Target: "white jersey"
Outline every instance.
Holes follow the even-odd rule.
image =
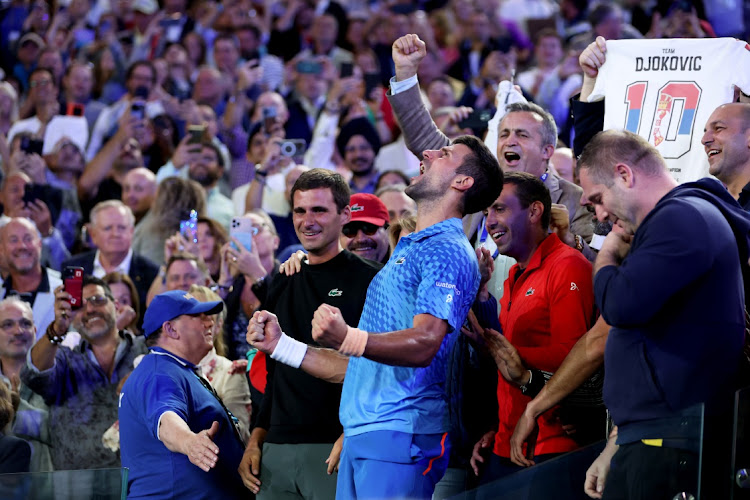
[[[589,99],[593,101],[606,96],[604,129],[624,129],[638,134],[657,148],[666,161],[672,175],[679,183],[697,180],[708,175],[708,162],[701,140],[705,125],[710,115],[718,106],[732,101],[736,84],[744,93],[750,93],[750,45],[732,38],[713,39],[683,39],[619,40],[607,41],[606,63],[600,68],[595,87]]]

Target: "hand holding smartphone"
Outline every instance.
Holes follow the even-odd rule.
[[[82,299],[83,277],[84,271],[82,267],[77,267],[67,266],[63,272],[63,278],[64,290],[72,296],[70,301],[71,307],[73,310],[81,308],[83,304]]]
[[[235,239],[240,242],[247,251],[252,251],[253,237],[257,233],[257,229],[252,224],[252,220],[244,217],[236,217],[232,219],[230,231],[230,237]],[[239,250],[233,241],[230,245],[237,250]]]

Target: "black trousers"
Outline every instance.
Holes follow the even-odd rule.
[[[622,445],[612,459],[610,471],[607,478],[603,495],[603,500],[671,500],[679,493],[685,492],[697,497],[698,483],[699,455],[694,452],[673,448],[650,446],[638,442]]]

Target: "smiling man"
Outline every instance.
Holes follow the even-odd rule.
[[[51,457],[55,470],[70,470],[120,466],[120,459],[101,444],[102,435],[117,418],[118,397],[116,389],[120,380],[131,371],[134,358],[147,352],[143,340],[126,331],[117,332],[114,300],[108,286],[98,278],[83,276],[82,308],[72,310],[70,302],[71,296],[61,286],[55,289],[54,322],[49,325],[32,349],[21,372],[22,381],[42,397],[50,408]],[[74,350],[61,345],[71,324],[82,337],[81,342]],[[71,430],[75,430],[75,439],[71,439]]]
[[[325,462],[330,455],[339,456],[332,452],[332,445],[341,437],[342,429],[338,415],[342,386],[320,379],[281,363],[268,358],[268,381],[256,424],[247,447],[240,472],[248,488],[258,493],[258,499],[292,498],[329,500],[336,495],[336,477],[330,474],[335,467],[332,462],[326,471]],[[340,240],[343,228],[350,223],[352,211],[363,208],[354,196],[350,198],[350,190],[341,175],[322,169],[314,169],[301,174],[291,190],[292,214],[295,231],[308,256],[300,271],[292,276],[277,274],[270,285],[263,308],[278,315],[282,330],[302,346],[316,345],[312,335],[311,324],[315,311],[324,303],[339,308],[346,321],[355,324],[359,321],[369,284],[381,266],[345,249]],[[288,474],[291,462],[301,464],[296,474]]]
[[[341,243],[345,248],[363,258],[384,264],[390,256],[390,250],[387,231],[389,223],[389,214],[383,202],[375,195],[363,193],[352,194],[350,202],[351,220],[342,227]]]
[[[381,147],[381,142],[376,130],[366,117],[352,119],[342,126],[336,141],[338,151],[342,158],[344,166],[353,174],[349,186],[353,193],[374,193],[380,173],[375,168],[375,158]]]
[[[527,172],[509,172],[504,175],[504,186],[499,198],[487,209],[486,228],[501,253],[518,261],[511,268],[501,303],[500,321],[505,339],[516,347],[525,369],[514,372],[508,370],[501,351],[508,349],[500,340],[500,334],[494,331],[488,342],[488,347],[498,367],[498,429],[487,432],[474,448],[475,456],[491,446],[493,452],[482,476],[484,484],[522,469],[510,461],[510,437],[528,402],[527,392],[532,378],[531,369],[555,372],[577,340],[590,328],[594,318],[594,303],[591,279],[591,265],[581,253],[563,243],[556,234],[549,234],[551,203],[549,192],[541,180]],[[538,419],[539,433],[533,449],[526,452],[538,463],[575,449],[578,445],[563,429],[557,413],[547,413]],[[477,470],[476,458],[472,458],[472,466]]]
[[[60,273],[56,270],[41,266],[42,242],[38,230],[32,221],[23,217],[13,217],[0,230],[0,248],[8,273],[0,289],[0,294],[2,298],[13,295],[18,295],[32,306],[37,333],[40,337],[46,328],[54,319],[54,313],[52,307],[54,300],[53,290],[62,283]]]
[[[729,103],[718,107],[709,118],[704,130],[702,141],[708,158],[710,174],[718,178],[727,188],[732,196],[737,199],[742,207],[750,211],[750,154],[750,103]]]
[[[313,337],[324,349],[303,344],[282,333],[283,316],[277,317],[267,311],[255,312],[248,328],[248,341],[280,362],[326,380],[344,383],[339,414],[346,437],[338,475],[337,498],[431,498],[436,485],[447,469],[450,446],[446,382],[450,353],[478,289],[480,277],[476,256],[462,230],[461,216],[485,209],[501,193],[503,176],[498,163],[484,144],[475,137],[462,136],[439,150],[424,150],[420,173],[405,191],[417,204],[416,232],[402,237],[394,254],[369,287],[365,306],[357,328],[353,328],[340,310],[327,304],[320,305],[313,318]],[[393,50],[404,51],[408,48],[398,39]],[[246,467],[250,464],[243,461],[241,472],[248,482]]]

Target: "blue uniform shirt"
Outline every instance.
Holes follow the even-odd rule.
[[[371,333],[396,331],[411,328],[415,315],[428,314],[446,320],[450,328],[431,364],[424,368],[416,368],[392,366],[361,358],[350,358],[343,388],[340,409],[340,419],[347,436],[373,431],[387,430],[416,434],[442,433],[448,431],[447,399],[445,394],[448,354],[475,298],[480,279],[477,258],[464,233],[459,219],[453,218],[441,222],[416,233],[402,237],[389,261],[371,282],[358,328]]]
[[[193,364],[156,346],[144,358],[125,383],[120,395],[119,416],[122,466],[130,469],[128,480],[128,498],[234,498],[241,494],[247,495],[237,470],[244,451],[242,443],[235,437],[231,422],[218,400],[200,381]],[[219,421],[220,428],[214,440],[219,449],[217,465],[207,473],[191,463],[186,455],[169,451],[157,437],[160,416],[167,411],[172,411],[185,420],[192,431],[196,433],[211,427],[213,421]]]

